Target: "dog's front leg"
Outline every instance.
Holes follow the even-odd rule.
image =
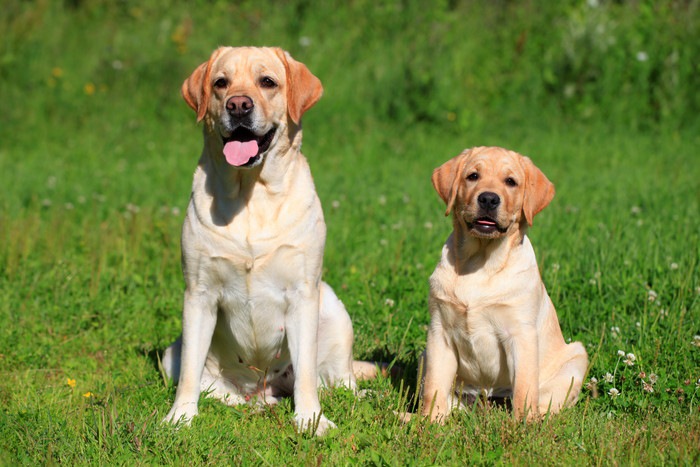
[[[305,430],[317,423],[316,435],[321,435],[330,428],[336,427],[322,414],[318,394],[317,367],[318,331],[320,298],[318,284],[311,284],[305,283],[288,296],[289,308],[286,320],[287,337],[294,374],[294,385],[295,421],[300,430]]]
[[[185,296],[183,310],[183,327],[180,374],[179,381],[173,406],[164,420],[173,423],[183,422],[188,424],[198,412],[198,401],[201,389],[201,379],[216,323],[216,304],[213,298],[204,294],[191,292],[187,290]]]
[[[513,393],[512,405],[515,417],[519,419],[526,417],[527,420],[533,420],[538,418],[539,388],[539,363],[537,330],[528,326],[516,335],[512,335],[505,344]]]
[[[422,415],[429,416],[431,421],[443,422],[450,411],[449,398],[455,382],[458,365],[457,356],[454,348],[444,330],[439,311],[439,305],[434,305],[430,308],[434,309],[428,333],[424,363],[424,371],[425,375],[422,388]]]

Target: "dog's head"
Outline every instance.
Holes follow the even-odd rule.
[[[446,216],[453,210],[456,219],[465,225],[470,235],[481,238],[497,238],[507,234],[513,227],[517,228],[523,221],[532,226],[533,217],[550,203],[555,193],[554,186],[529,158],[505,149],[493,147],[477,147],[465,151],[434,170],[432,177],[433,185],[440,196],[447,205]]]
[[[290,127],[299,128],[302,115],[320,99],[323,89],[320,80],[312,74],[304,64],[296,61],[286,52],[278,48],[222,47],[213,52],[208,61],[201,64],[182,84],[182,94],[186,102],[197,114],[197,121],[205,120],[210,138],[220,140],[220,147],[212,149],[221,151],[229,164],[236,167],[247,168],[260,165],[271,147],[275,147],[277,141],[288,137],[287,132]]]

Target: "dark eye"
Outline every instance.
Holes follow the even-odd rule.
[[[228,81],[224,78],[218,78],[214,83],[214,87],[219,89],[223,89],[227,87],[228,83]]]
[[[476,172],[471,172],[466,178],[467,180],[472,181],[477,181],[479,178],[479,174]]]
[[[514,187],[518,186],[518,183],[512,177],[508,177],[505,181],[505,184],[510,187]]]
[[[267,76],[263,76],[259,81],[260,86],[264,88],[273,88],[277,87],[277,83],[271,78]]]

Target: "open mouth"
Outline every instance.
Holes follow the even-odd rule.
[[[481,217],[468,224],[468,227],[473,230],[480,234],[490,236],[499,233],[505,233],[507,230],[499,226],[497,222],[493,219],[485,216],[486,217]]]
[[[250,130],[243,127],[238,127],[230,136],[223,139],[224,146],[223,152],[227,162],[232,165],[238,167],[253,166],[259,159],[261,154],[268,150],[275,134],[276,128],[273,128],[262,136],[258,136]]]

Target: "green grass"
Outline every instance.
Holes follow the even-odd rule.
[[[427,11],[419,3],[327,2],[191,2],[186,6],[158,0],[36,2],[10,1],[0,14],[0,183],[4,189],[0,204],[0,464],[418,464],[697,464],[700,459],[700,319],[700,122],[698,1],[671,4],[603,2],[596,9],[583,2],[444,2]],[[323,391],[322,406],[339,427],[321,439],[294,432],[292,400],[258,412],[248,407],[232,408],[204,399],[192,427],[176,431],[159,423],[174,399],[174,388],[158,370],[158,356],[179,333],[183,286],[179,261],[179,232],[202,139],[193,114],[178,95],[181,82],[219,44],[281,45],[323,80],[326,96],[304,117],[305,148],[329,224],[324,276],[347,306],[355,325],[355,357],[394,362],[404,370],[403,378],[362,383],[371,392],[360,400],[345,390]],[[454,415],[444,427],[415,420],[403,426],[392,412],[412,408],[416,371],[428,323],[427,282],[451,225],[429,181],[433,167],[474,145],[500,145],[530,156],[558,187],[554,202],[536,218],[531,234],[544,280],[557,309],[564,334],[587,345],[595,384],[587,384],[578,406],[540,424],[523,426],[501,408],[479,408]],[[628,366],[617,350],[635,354],[635,366]],[[650,393],[643,388],[653,372],[657,378]]]

